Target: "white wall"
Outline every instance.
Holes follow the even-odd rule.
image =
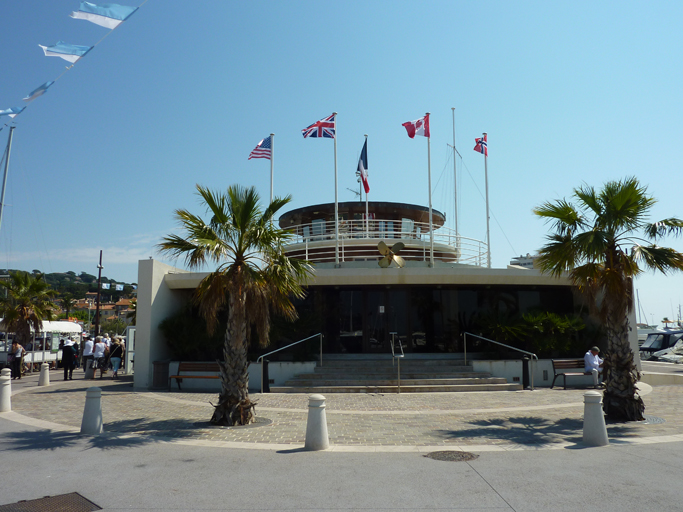
[[[268,367],[270,380],[273,381],[270,386],[283,386],[287,380],[291,379],[296,375],[306,373],[313,373],[316,365],[315,361],[311,362],[271,362]],[[219,379],[185,379],[181,384],[183,390],[206,390],[219,392],[221,387]],[[261,389],[261,364],[250,363],[249,368],[249,392],[254,393],[260,393]],[[171,375],[177,375],[179,361],[171,361],[169,370]],[[178,391],[177,384],[172,382],[172,391]]]
[[[164,277],[168,272],[181,273],[185,272],[152,259],[139,261],[138,274],[138,299],[134,370],[134,388],[141,389],[148,389],[152,384],[153,361],[170,359],[170,352],[162,334],[158,328],[159,324],[170,315],[182,307],[182,300],[181,293],[170,290],[164,281]]]

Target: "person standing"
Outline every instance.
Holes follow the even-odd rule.
[[[75,367],[76,357],[77,352],[74,346],[74,342],[70,339],[69,339],[64,342],[62,350],[62,364],[64,371],[64,380],[73,380],[72,374]]]
[[[118,369],[120,368],[122,359],[124,354],[124,350],[121,341],[118,337],[115,337],[113,341],[112,346],[110,353],[110,361],[112,365],[113,373],[112,379],[118,379]]]
[[[23,355],[25,351],[24,347],[14,340],[11,347],[10,351],[11,361],[11,372],[12,380],[17,379],[21,379],[22,371],[22,367]]]
[[[100,368],[100,379],[102,379],[105,370],[106,360],[105,356],[106,346],[101,336],[97,336],[95,340],[93,351],[93,358],[96,364],[96,368]],[[93,372],[92,380],[96,379],[95,378],[95,372]]]
[[[85,342],[83,352],[83,370],[87,373],[89,367],[91,367],[94,361],[93,352],[94,345],[92,339],[88,338]]]

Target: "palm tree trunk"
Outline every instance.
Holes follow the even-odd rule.
[[[247,345],[247,323],[239,320],[245,318],[236,308],[244,308],[243,301],[234,301],[231,296],[227,331],[226,329],[223,351],[225,360],[218,362],[220,367],[222,389],[211,420],[211,424],[224,426],[247,425],[255,421],[254,409],[255,404],[248,399],[248,383],[249,379],[248,370]]]
[[[603,398],[603,408],[606,415],[613,419],[631,421],[639,421],[644,420],[643,414],[645,407],[642,398],[637,394],[636,384],[641,377],[634,362],[634,355],[631,349],[628,337],[629,329],[628,318],[624,312],[610,311],[607,317],[607,326],[608,348],[604,361],[605,382],[606,386]]]

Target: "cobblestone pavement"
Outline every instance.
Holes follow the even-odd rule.
[[[336,447],[383,447],[387,450],[425,447],[497,449],[533,449],[558,447],[580,442],[582,437],[584,389],[555,389],[541,388],[534,391],[412,394],[328,394],[326,414],[330,443]],[[87,387],[102,387],[102,406],[105,431],[118,434],[146,434],[158,439],[209,442],[291,445],[294,449],[305,442],[308,394],[250,394],[251,399],[257,401],[256,413],[264,421],[256,426],[230,428],[210,426],[208,422],[212,412],[211,403],[217,400],[216,393],[156,392],[135,392],[130,380],[115,381],[108,379],[85,382],[80,375],[75,381],[64,382],[52,371],[50,387],[37,387],[36,383],[24,382],[11,398],[13,411],[25,417],[76,429],[80,428]],[[607,424],[611,443],[656,442],[683,439],[683,386],[653,387],[644,397],[647,415],[663,419],[663,423],[644,422]]]

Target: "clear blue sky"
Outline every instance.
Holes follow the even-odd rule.
[[[346,187],[357,188],[354,172],[365,132],[369,135],[370,199],[427,204],[426,138],[409,140],[401,124],[431,111],[433,206],[453,219],[452,134],[451,108],[455,107],[460,229],[462,235],[485,240],[484,166],[482,156],[472,151],[475,138],[488,131],[492,250],[494,267],[504,267],[514,256],[538,250],[548,229],[531,211],[545,200],[564,197],[583,182],[599,187],[606,181],[636,175],[659,200],[654,217],[683,216],[681,205],[682,122],[682,4],[678,2],[351,2],[190,2],[150,0],[17,117],[4,220],[0,232],[0,266],[54,272],[70,270],[96,273],[98,251],[104,250],[105,276],[130,283],[137,280],[137,261],[154,255],[159,238],[175,230],[171,212],[180,207],[201,213],[193,190],[196,183],[223,189],[232,184],[255,185],[265,199],[269,193],[269,162],[246,159],[258,141],[272,132],[276,133],[275,194],[293,196],[292,208],[334,200],[333,141],[301,138],[301,129],[337,110],[340,201],[355,199]],[[50,45],[59,41],[92,46],[108,30],[67,16],[80,5],[78,0],[4,0],[0,6],[3,72],[0,76],[0,109],[16,106],[31,90],[63,73],[67,61],[45,57],[37,44]],[[666,278],[645,275],[636,282],[648,321],[675,316],[683,297],[683,275]],[[670,239],[667,244],[683,251],[683,239]],[[0,146],[7,140],[7,128],[0,133]]]

